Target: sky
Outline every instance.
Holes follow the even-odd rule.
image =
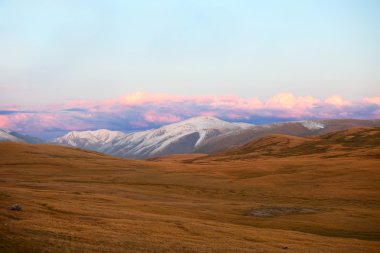
[[[45,137],[50,137],[66,131],[105,128],[126,131],[150,128],[198,115],[213,115],[227,120],[262,123],[290,120],[330,118],[380,118],[380,2],[376,0],[265,0],[200,0],[78,1],[72,0],[37,1],[0,0],[0,128],[8,128]]]

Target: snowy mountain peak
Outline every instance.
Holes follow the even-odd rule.
[[[222,120],[212,116],[197,116],[175,123],[161,127],[160,129],[165,129],[172,130],[176,128],[181,127],[185,128],[187,130],[196,130],[217,129],[229,129],[234,128],[232,129],[240,128],[244,126],[248,127],[249,126],[253,126],[253,125],[246,123],[233,123],[225,121]]]
[[[198,146],[209,140],[210,138],[233,131],[237,131],[243,129],[253,126],[245,123],[230,123],[211,116],[200,116],[191,118],[155,129],[126,134],[121,132],[111,131],[104,129],[93,131],[74,131],[53,140],[54,143],[90,149],[120,156],[129,157],[142,158],[177,153],[187,153],[191,152]]]
[[[125,137],[124,133],[117,131],[113,131],[105,129],[98,129],[100,130],[88,131],[72,131],[61,137],[56,138],[51,141],[54,143],[68,145],[78,147],[83,147],[83,145],[87,147],[94,146],[93,150],[96,149],[95,146],[102,145],[106,144],[106,143],[114,141],[115,139]]]
[[[91,137],[93,138],[105,140],[105,139],[115,137],[121,134],[122,135],[124,135],[124,133],[117,131],[113,131],[105,129],[99,129],[99,130],[79,131],[72,131],[63,136],[64,137],[77,137],[82,138]]]
[[[214,117],[208,116],[199,116],[197,117],[193,117],[179,122],[164,126],[162,127],[177,126],[190,125],[200,127],[206,127],[204,128],[212,127],[219,124],[228,123],[228,122],[223,121]]]
[[[197,116],[195,117],[189,118],[178,123],[186,124],[189,123],[195,124],[210,123],[222,122],[226,122],[224,121],[212,116]]]
[[[195,147],[201,144],[206,140],[217,135],[226,133],[231,131],[238,130],[242,129],[247,126],[245,123],[244,127],[239,123],[233,123],[227,122],[211,116],[198,116],[179,122],[173,124],[167,125],[155,130],[151,130],[151,132],[146,135],[151,139],[159,139],[160,147],[155,151],[163,149],[174,141],[178,141],[179,139],[192,134],[194,135],[198,135],[198,138],[195,143],[194,147]]]

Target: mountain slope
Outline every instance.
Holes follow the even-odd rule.
[[[0,129],[0,142],[23,142],[36,144],[38,143],[42,143],[43,141],[37,138],[26,135],[23,135],[13,131],[4,129]]]
[[[263,157],[285,157],[311,155],[325,158],[348,157],[359,156],[380,159],[380,127],[367,127],[365,128],[353,128],[312,137],[306,138],[297,137],[293,136],[276,134],[263,137],[250,142],[242,146],[221,152],[211,156],[212,159],[223,157],[227,159],[245,159]]]
[[[198,147],[207,143],[210,139],[219,135],[231,132],[236,132],[253,127],[253,125],[244,123],[231,123],[212,117],[207,116],[203,117],[196,117],[176,123],[165,126],[155,129],[145,131],[126,134],[119,132],[106,130],[88,131],[77,131],[71,132],[62,137],[57,138],[52,141],[53,143],[66,145],[103,152],[114,156],[135,158],[139,159],[172,154],[185,153],[191,153]]]
[[[333,132],[356,127],[371,127],[380,126],[380,120],[363,120],[341,119],[334,120],[324,120],[306,121],[294,122],[278,123],[267,125],[259,125],[236,132],[231,132],[217,136],[211,139],[206,143],[197,147],[194,151],[196,153],[209,153],[207,154],[215,153],[235,147],[243,145],[249,142],[262,137],[273,134],[279,134],[296,136],[301,137],[305,137]]]
[[[367,127],[380,126],[380,120],[322,120],[278,123],[267,125],[254,125],[243,123],[232,123],[220,120],[213,117],[196,117],[176,123],[164,126],[157,129],[130,133],[125,133],[103,129],[94,131],[74,131],[53,140],[52,143],[66,145],[101,152],[115,156],[139,159],[143,159],[174,154],[187,153],[215,153],[243,145],[251,141],[267,135],[276,134],[291,135],[293,136],[304,137],[323,134],[355,127]]]
[[[84,149],[92,150],[96,151],[101,149],[104,145],[111,144],[117,139],[122,138],[126,136],[126,134],[118,131],[112,131],[104,129],[92,131],[72,131],[61,137],[56,138],[52,140],[52,143],[70,146],[77,147]]]

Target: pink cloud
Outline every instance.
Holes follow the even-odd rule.
[[[351,103],[348,101],[343,99],[342,97],[334,95],[335,96],[331,96],[325,99],[325,104],[327,104],[339,107],[342,106],[348,105]]]
[[[19,114],[3,115],[0,115],[0,127],[4,128],[8,128],[14,130],[19,130],[20,128],[20,123],[24,122],[28,119],[28,115],[23,113]]]
[[[92,126],[89,124],[64,115],[58,112],[55,113],[18,113],[7,115],[0,115],[0,128],[7,128],[11,129],[15,131],[30,131],[41,132],[47,129],[52,128],[57,128],[70,131],[71,130],[86,129]]]
[[[124,104],[129,105],[141,105],[148,102],[149,100],[148,96],[150,95],[142,92],[135,92],[130,94],[129,94],[126,96],[121,98],[121,102]]]
[[[183,96],[164,94],[166,93],[161,93],[153,94],[145,92],[138,91],[126,95],[120,98],[120,102],[125,105],[134,106],[136,106],[150,103],[155,104],[161,104],[171,102],[181,102],[183,101],[187,98]]]
[[[294,107],[296,98],[293,94],[289,93],[280,93],[272,97],[266,102],[266,106],[270,108],[279,109],[289,109],[293,107]]]
[[[112,100],[108,101],[108,105],[113,105],[119,103],[123,105],[130,106],[138,106],[150,104],[157,105],[169,104],[178,103],[195,103],[201,105],[207,105],[216,107],[225,106],[230,106],[234,107],[239,106],[247,108],[258,108],[262,106],[261,101],[256,98],[251,98],[245,99],[234,96],[189,96],[173,95],[162,93],[154,94],[143,92],[138,91],[124,96],[117,100]]]
[[[255,97],[242,98],[235,96],[186,96],[161,93],[134,92],[118,98],[98,101],[86,100],[71,101],[63,104],[46,105],[42,108],[17,108],[15,112],[0,114],[0,127],[12,129],[18,131],[44,131],[48,129],[77,130],[104,128],[119,130],[129,130],[146,128],[176,122],[189,117],[204,115],[213,116],[229,120],[240,120],[254,122],[255,118],[285,119],[324,118],[348,117],[353,118],[378,118],[380,109],[380,94],[371,98],[366,98],[360,101],[348,101],[339,96],[330,96],[323,100],[310,96],[297,96],[291,93],[282,93],[276,94],[267,100],[262,101]]]
[[[279,93],[269,99],[264,105],[268,108],[286,110],[290,110],[296,108],[301,109],[305,109],[310,108],[316,105],[320,102],[319,100],[311,96],[301,96],[297,97],[291,93]]]
[[[176,122],[181,120],[181,118],[175,115],[166,113],[158,113],[151,111],[149,111],[144,114],[144,118],[147,122],[158,123],[171,123]]]
[[[70,101],[64,104],[70,107],[75,106],[81,106],[93,104],[91,101],[85,100],[73,100],[75,101]]]
[[[259,99],[255,98],[250,98],[245,101],[246,106],[251,109],[258,109],[263,107],[263,104]]]
[[[9,117],[5,115],[0,115],[0,128],[9,128],[10,126],[9,121]]]
[[[131,125],[134,127],[141,128],[146,128],[150,125],[146,122],[144,121],[134,121],[132,123],[131,121]]]
[[[380,105],[380,94],[379,94],[375,97],[370,98],[366,98],[363,100],[367,103],[373,104]]]
[[[212,111],[203,111],[199,113],[199,116],[211,116],[216,117],[217,115],[217,113]]]
[[[312,112],[314,107],[321,105],[321,101],[311,96],[296,96],[291,93],[280,93],[275,95],[265,102],[264,108],[266,109],[266,115],[270,115],[274,116],[279,113],[275,111],[282,111],[281,115],[284,117],[295,117],[295,118],[308,116],[312,116],[315,112]],[[272,113],[271,110],[275,110]]]

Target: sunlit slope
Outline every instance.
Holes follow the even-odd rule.
[[[354,128],[350,129],[307,138],[285,135],[269,135],[250,142],[242,146],[227,150],[211,157],[224,157],[227,159],[239,159],[256,158],[261,156],[278,157],[301,156],[307,155],[312,156],[316,156],[325,158],[338,157],[351,157],[356,156],[380,158],[380,127],[369,127],[365,128]]]
[[[310,121],[292,122],[278,123],[266,125],[258,125],[255,127],[236,132],[227,133],[213,138],[203,145],[200,146],[194,151],[200,153],[210,153],[208,154],[219,152],[235,147],[246,144],[257,139],[270,135],[275,134],[288,135],[302,137],[307,137],[325,134],[332,132],[340,131],[357,127],[380,127],[380,120],[365,120],[343,119],[336,119],[334,120],[324,120]]]

